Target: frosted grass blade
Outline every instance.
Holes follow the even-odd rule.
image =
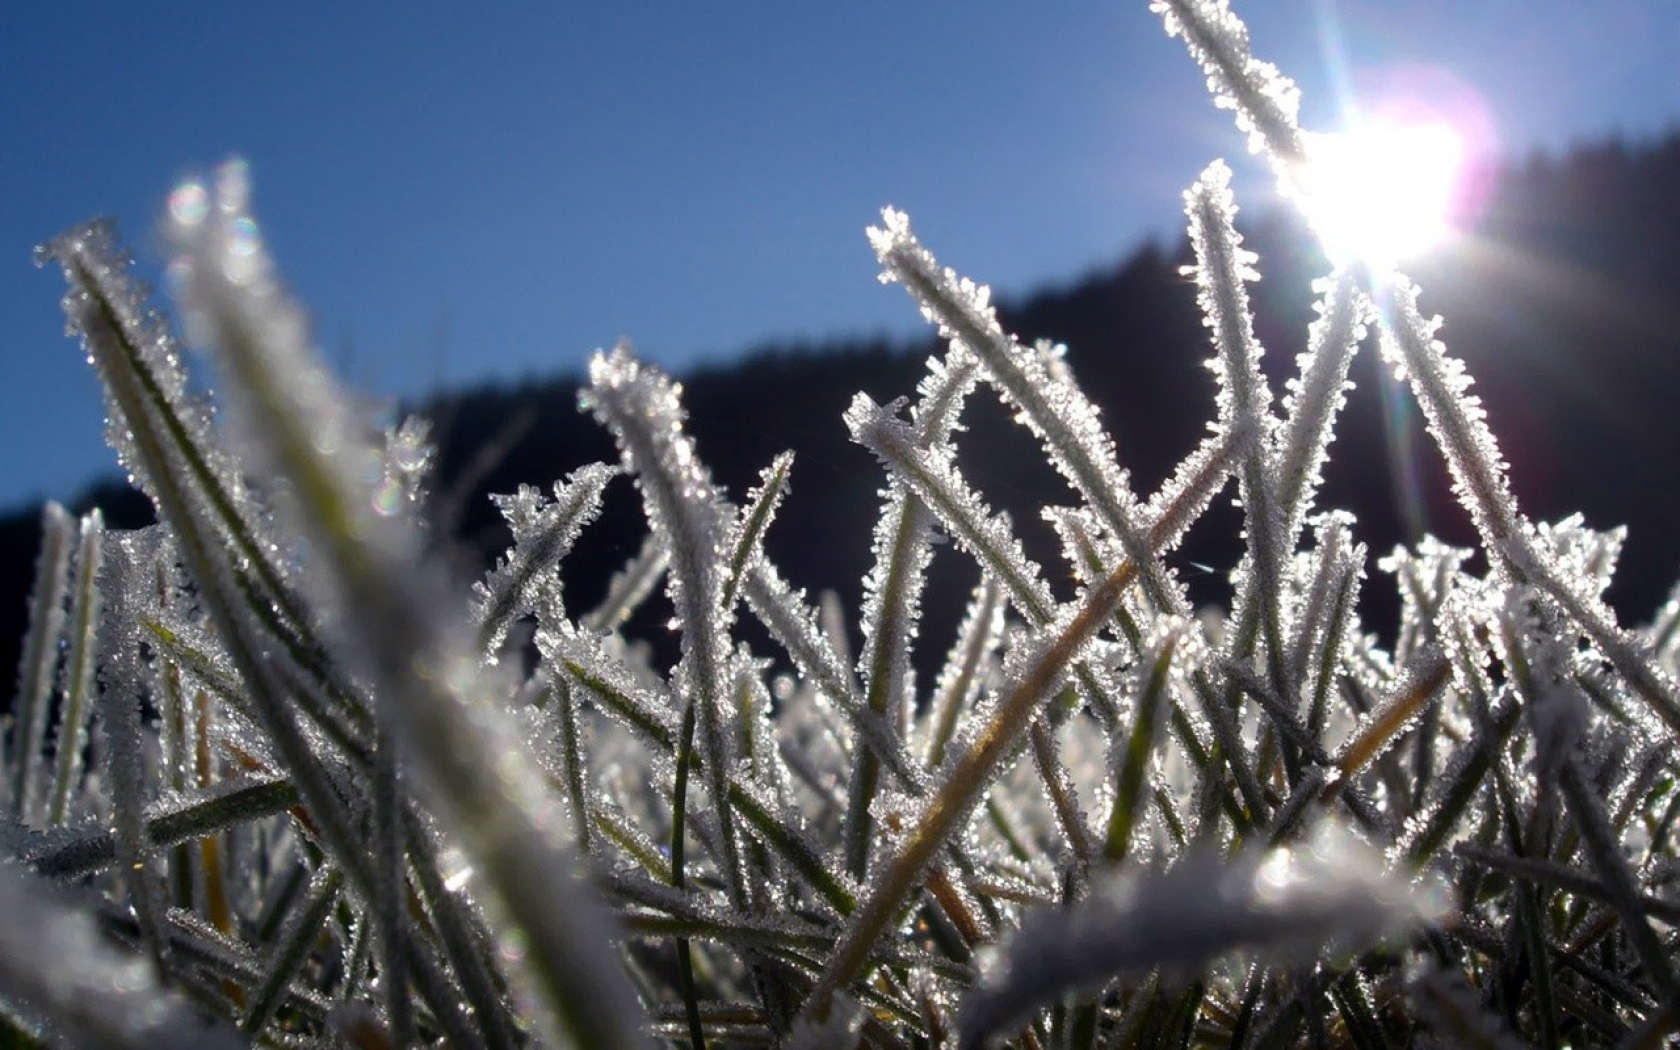
[[[1321,295],[1308,336],[1308,349],[1297,360],[1298,376],[1290,380],[1284,403],[1285,419],[1278,432],[1277,495],[1286,543],[1292,547],[1297,540],[1302,519],[1310,509],[1334,435],[1334,424],[1352,386],[1348,379],[1351,362],[1365,333],[1367,303],[1350,271],[1340,270],[1314,284]]]
[[[75,525],[70,516],[59,503],[50,501],[43,507],[41,523],[42,544],[36,560],[34,589],[30,601],[29,626],[23,642],[17,690],[11,709],[16,720],[9,745],[11,810],[18,819],[38,821],[44,804],[45,786],[37,783],[37,772],[44,758],[45,736],[64,620]]]
[[[1422,409],[1431,432],[1446,458],[1458,497],[1478,529],[1488,554],[1506,573],[1522,570],[1513,560],[1514,546],[1523,543],[1522,521],[1507,478],[1506,467],[1478,399],[1469,393],[1471,380],[1460,360],[1446,355],[1444,345],[1436,339],[1440,319],[1424,320],[1416,305],[1417,288],[1397,278],[1377,291],[1377,311],[1383,356],[1395,371],[1396,378],[1410,385]]]
[[[1144,803],[1143,788],[1162,711],[1170,703],[1174,685],[1174,660],[1180,645],[1190,632],[1190,625],[1181,621],[1168,624],[1139,665],[1138,688],[1133,689],[1134,720],[1130,735],[1123,741],[1116,735],[1113,748],[1118,754],[1116,785],[1104,841],[1104,858],[1115,865],[1125,859]]]
[[[72,793],[81,782],[84,766],[90,702],[97,689],[95,668],[98,651],[97,635],[103,599],[99,585],[99,570],[103,556],[104,525],[98,509],[81,519],[70,594],[70,609],[66,629],[66,648],[63,674],[62,703],[55,745],[54,775],[45,815],[48,825],[62,824],[70,817]]]
[[[1162,17],[1168,35],[1182,37],[1191,55],[1206,74],[1209,92],[1219,108],[1234,110],[1238,128],[1248,137],[1249,152],[1265,155],[1287,189],[1292,167],[1306,155],[1298,123],[1299,89],[1271,64],[1253,57],[1247,28],[1231,10],[1227,0],[1152,0],[1151,10]]]
[[[1035,912],[1002,949],[1004,957],[995,977],[984,979],[966,1002],[959,1022],[959,1048],[978,1050],[986,1036],[1014,1029],[1032,1009],[1070,991],[1096,991],[1115,976],[1158,968],[1167,973],[1199,973],[1216,957],[1242,949],[1284,964],[1349,953],[1439,922],[1446,915],[1446,900],[1439,890],[1418,889],[1384,871],[1379,854],[1328,824],[1301,846],[1248,854],[1232,861],[1204,851],[1184,857],[1167,870],[1140,872],[1099,886],[1089,900],[1067,910]]]
[[[102,568],[100,587],[104,600],[101,616],[99,713],[108,744],[104,751],[104,765],[112,800],[117,859],[143,937],[161,973],[166,972],[156,875],[147,863],[150,844],[146,837],[145,804],[152,794],[147,782],[146,745],[142,723],[146,675],[140,648],[144,635],[136,627],[149,604],[158,536],[155,531],[121,536]]]
[[[1243,248],[1234,224],[1236,208],[1229,186],[1231,172],[1222,161],[1215,161],[1185,195],[1191,242],[1197,259],[1195,271],[1199,304],[1218,351],[1214,363],[1219,382],[1217,402],[1219,426],[1250,431],[1255,435],[1242,457],[1238,477],[1248,555],[1239,576],[1238,602],[1242,619],[1258,621],[1267,667],[1276,690],[1292,693],[1294,685],[1287,678],[1282,621],[1283,575],[1293,538],[1287,535],[1274,455],[1277,424],[1270,412],[1271,392],[1259,365],[1263,351],[1254,334],[1245,283],[1259,278],[1253,267],[1257,256]],[[1239,637],[1237,655],[1246,657],[1247,637]],[[1248,610],[1251,605],[1258,608],[1258,616]]]
[[[342,882],[341,874],[330,867],[317,872],[311,881],[308,897],[296,911],[288,917],[261,983],[253,994],[241,1024],[242,1032],[253,1036],[264,1027],[280,1005],[286,989],[306,961],[331,908],[337,903]]]
[[[154,803],[147,810],[144,838],[154,849],[163,849],[206,836],[217,834],[238,825],[288,810],[300,801],[295,788],[285,779],[260,777],[225,780],[210,788],[193,791]],[[17,851],[20,859],[40,875],[71,882],[117,862],[115,833],[103,827],[61,831],[26,839]]]
[[[1004,625],[1004,602],[1001,588],[990,574],[983,574],[981,582],[975,589],[951,652],[940,675],[926,719],[926,766],[936,770],[943,762],[962,715],[974,704],[986,682],[983,663],[996,654],[1002,640]]]
[[[420,561],[422,548],[411,520],[379,515],[364,488],[376,455],[366,432],[309,349],[301,311],[282,293],[246,208],[248,189],[243,169],[232,165],[219,172],[215,200],[202,214],[178,216],[171,234],[179,245],[184,302],[193,331],[216,350],[255,467],[290,482],[290,511],[319,560],[307,580],[342,632],[340,655],[377,685],[383,723],[399,738],[443,819],[479,862],[505,930],[525,938],[521,971],[545,1005],[546,1023],[593,1047],[642,1046],[637,1010],[617,965],[599,965],[612,931],[604,913],[570,871],[572,857],[554,835],[553,807],[535,763],[495,705],[497,687],[479,668],[472,629],[447,617],[447,589]],[[340,857],[364,893],[377,883],[348,866],[354,852],[344,843]]]
[[[1040,441],[1052,463],[1095,510],[1142,571],[1147,595],[1163,610],[1179,609],[1164,568],[1153,561],[1125,474],[1115,461],[1113,443],[1101,425],[1098,411],[1078,387],[1061,357],[1061,348],[1045,345],[1029,350],[1008,337],[999,324],[987,289],[940,267],[932,254],[915,239],[906,214],[887,208],[881,227],[869,229],[869,237],[883,268],[883,278],[901,283],[922,307],[925,317],[939,325],[941,335],[979,362],[986,377]]]
[[[975,734],[967,750],[947,764],[941,785],[922,810],[917,824],[908,831],[890,863],[884,867],[845,930],[806,1005],[805,1012],[818,1017],[827,1012],[832,993],[849,985],[864,970],[872,947],[893,920],[934,857],[963,823],[1003,759],[1015,749],[1023,732],[1096,633],[1112,615],[1129,586],[1137,580],[1137,568],[1127,560],[1085,593],[1082,602],[1047,629],[991,714],[990,721]],[[1160,510],[1149,539],[1163,547],[1181,533],[1186,518],[1193,519],[1223,483],[1229,470],[1229,458],[1212,457],[1177,487],[1175,504]]]
[[[482,647],[493,663],[514,618],[531,613],[554,621],[565,618],[558,567],[584,526],[600,513],[603,489],[617,472],[602,464],[591,464],[574,471],[566,481],[555,484],[553,501],[545,500],[536,489],[523,485],[515,495],[493,497],[512,534],[514,543],[485,580],[475,586],[474,617],[479,621]]]
[[[637,479],[650,526],[665,535],[671,552],[668,586],[681,628],[682,659],[678,667],[678,691],[695,710],[706,784],[716,813],[723,855],[719,859],[734,905],[745,907],[748,897],[734,822],[728,815],[727,770],[733,760],[723,722],[727,700],[728,628],[733,617],[722,602],[725,500],[695,452],[693,441],[684,431],[685,416],[678,386],[657,369],[639,362],[624,344],[609,354],[597,354],[590,364],[590,384],[579,399],[611,431],[619,447],[625,470]]]
[[[929,508],[897,478],[891,479],[874,537],[875,563],[866,577],[862,625],[865,644],[859,661],[869,714],[893,727],[905,725],[905,712],[914,704],[909,653],[917,634],[927,568],[933,553],[934,517]],[[948,361],[932,360],[930,372],[921,383],[922,399],[913,411],[916,442],[922,448],[945,446],[978,370],[973,356],[959,346]],[[857,879],[866,876],[873,827],[872,808],[879,785],[879,760],[873,748],[855,752],[849,786],[845,847],[848,869]],[[919,780],[906,785],[919,792]]]
[[[777,455],[769,466],[760,472],[760,486],[749,494],[747,503],[730,527],[722,548],[728,553],[720,603],[723,608],[732,611],[744,580],[750,575],[752,566],[762,558],[763,539],[789,489],[789,477],[794,458],[790,450]]]

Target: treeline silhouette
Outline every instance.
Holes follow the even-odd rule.
[[[1594,528],[1626,524],[1630,532],[1610,598],[1626,624],[1647,621],[1680,573],[1680,166],[1680,133],[1654,144],[1607,143],[1508,167],[1494,177],[1477,234],[1413,270],[1425,309],[1448,319],[1439,337],[1468,364],[1499,440],[1524,510],[1541,521],[1580,511]],[[936,344],[931,337],[904,345],[878,340],[758,348],[732,363],[703,366],[682,377],[692,432],[716,477],[738,501],[777,452],[796,449],[792,491],[766,543],[789,580],[813,592],[832,588],[850,613],[857,610],[885,475],[869,455],[849,441],[840,413],[860,389],[881,402],[912,393]],[[1212,351],[1183,268],[1190,254],[1183,242],[1170,248],[1148,243],[1117,265],[1069,286],[999,301],[1005,327],[1023,339],[1066,343],[1069,363],[1102,412],[1140,496],[1147,496],[1203,434],[1213,413],[1214,380],[1203,364]],[[577,409],[578,374],[441,394],[411,408],[433,421],[439,452],[432,511],[440,551],[460,560],[463,575],[482,571],[504,547],[508,536],[486,494],[549,483],[585,462],[617,459],[605,432]],[[1472,533],[1452,499],[1446,471],[1407,393],[1398,389],[1369,338],[1353,365],[1354,392],[1340,422],[1319,506],[1352,510],[1371,555],[1364,602],[1368,625],[1380,630],[1393,621],[1398,600],[1374,563],[1396,545],[1430,534],[1470,546]],[[972,401],[959,442],[965,472],[996,508],[1007,509],[1064,598],[1073,590],[1039,509],[1075,498],[990,393]],[[1268,369],[1279,397],[1313,319],[1311,282],[1328,268],[1292,215],[1275,211],[1243,226],[1264,278],[1250,288]],[[633,487],[619,481],[567,567],[568,601],[581,610],[603,591],[609,575],[638,549],[644,529]],[[0,519],[0,666],[15,667],[38,540],[38,512],[30,507]],[[1221,601],[1240,542],[1228,495],[1174,556],[1199,601]],[[937,663],[976,574],[964,558],[936,557],[917,662]],[[117,528],[148,521],[146,502],[118,483],[100,482],[74,508],[101,505]]]

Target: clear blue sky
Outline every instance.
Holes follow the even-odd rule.
[[[113,460],[101,443],[98,392],[76,349],[61,336],[58,275],[30,267],[31,246],[89,214],[115,214],[149,275],[157,273],[156,221],[172,183],[236,153],[252,163],[259,216],[288,281],[315,316],[317,340],[359,386],[389,396],[449,383],[578,369],[591,351],[624,336],[674,370],[769,340],[920,330],[903,293],[879,287],[862,231],[885,203],[905,208],[942,259],[1007,294],[1113,262],[1145,238],[1178,236],[1180,192],[1210,159],[1242,151],[1227,116],[1212,109],[1191,63],[1141,0],[1015,2],[675,3],[246,3],[14,0],[0,7],[0,507],[43,496],[66,498]],[[1337,83],[1368,84],[1431,68],[1482,98],[1504,152],[1518,154],[1621,133],[1639,141],[1680,126],[1680,0],[1255,0],[1237,7],[1251,22],[1256,48],[1304,85],[1309,124],[1333,121]],[[1254,207],[1262,186],[1251,176],[1237,190]]]

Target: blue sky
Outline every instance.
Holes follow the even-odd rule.
[[[885,203],[904,207],[941,259],[1008,294],[1117,260],[1145,237],[1177,237],[1180,192],[1209,160],[1242,151],[1227,116],[1209,105],[1196,70],[1141,0],[790,3],[338,3],[236,4],[17,0],[0,8],[0,507],[43,496],[66,498],[113,460],[102,444],[97,387],[61,328],[58,275],[31,268],[31,246],[90,214],[116,215],[146,274],[157,274],[156,220],[173,183],[237,153],[252,164],[258,215],[288,281],[312,312],[318,342],[358,386],[383,395],[581,367],[590,352],[623,336],[674,370],[767,341],[920,329],[903,293],[879,287],[862,231]],[[1412,0],[1264,0],[1241,5],[1258,51],[1303,84],[1308,124],[1330,126],[1345,93],[1398,82],[1447,83],[1482,106],[1501,152],[1518,155],[1619,134],[1640,141],[1680,127],[1680,4],[1675,0]],[[1263,183],[1239,167],[1238,196],[1259,207]]]

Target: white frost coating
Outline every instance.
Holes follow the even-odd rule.
[[[1541,605],[1543,601],[1531,587],[1515,586],[1508,590],[1502,614],[1506,622],[1507,635],[1521,651],[1509,655],[1525,664],[1526,674],[1520,676],[1526,714],[1535,739],[1534,776],[1542,791],[1549,794],[1560,781],[1565,765],[1575,761],[1593,719],[1586,700],[1575,683],[1574,638],[1566,642],[1557,635],[1557,617]]]
[[[1538,522],[1528,525],[1529,536],[1537,558],[1550,569],[1553,577],[1574,593],[1587,598],[1602,598],[1611,581],[1627,532],[1626,526],[1621,526],[1608,530],[1597,530],[1586,527],[1583,516],[1577,512],[1555,523]]]
[[[1099,411],[1078,386],[1064,360],[1065,347],[1042,342],[1028,349],[1002,331],[987,288],[940,266],[932,254],[916,240],[905,214],[889,207],[883,213],[883,226],[867,231],[883,269],[882,280],[898,282],[916,299],[928,321],[938,324],[940,335],[978,360],[987,380],[1040,442],[1053,465],[1093,507],[1144,570],[1145,587],[1153,599],[1165,600],[1164,572],[1150,555],[1137,523],[1137,506],[1125,472],[1118,465],[1112,440],[1102,426]]]
[[[16,721],[8,756],[10,805],[13,816],[38,822],[41,801],[47,789],[38,776],[66,611],[65,607],[74,528],[70,515],[54,500],[43,507],[41,526],[42,541],[35,568],[35,584],[31,599],[29,625],[24,641],[13,714]]]
[[[1275,672],[1280,668],[1282,576],[1289,552],[1279,499],[1276,455],[1278,422],[1270,410],[1272,395],[1259,364],[1264,351],[1255,336],[1245,282],[1258,280],[1255,254],[1243,248],[1234,224],[1236,208],[1229,186],[1231,170],[1216,160],[1185,195],[1190,237],[1197,261],[1195,276],[1205,325],[1212,331],[1218,352],[1211,365],[1218,379],[1218,425],[1229,430],[1250,429],[1256,436],[1240,460],[1239,481],[1248,551],[1238,583],[1236,604],[1245,623],[1259,614]]]
[[[1453,594],[1471,584],[1470,578],[1462,573],[1462,566],[1474,555],[1472,550],[1449,546],[1429,535],[1417,542],[1414,549],[1399,547],[1376,563],[1379,570],[1395,575],[1402,603],[1401,629],[1394,651],[1396,659],[1403,664],[1419,646],[1430,639],[1424,636],[1424,631]]]
[[[99,581],[105,534],[102,515],[97,508],[81,518],[73,571],[62,674],[62,702],[56,739],[53,781],[45,816],[47,823],[62,823],[73,815],[73,801],[90,801],[95,794],[84,780],[91,707],[98,692],[96,673],[99,645],[98,634],[104,600]]]
[[[1509,543],[1520,539],[1521,517],[1509,487],[1507,469],[1478,398],[1469,393],[1472,381],[1461,360],[1447,356],[1445,346],[1434,337],[1442,324],[1440,318],[1424,319],[1417,307],[1417,288],[1401,278],[1385,285],[1378,308],[1381,355],[1392,366],[1396,379],[1410,384],[1424,414],[1431,433],[1447,460],[1457,497],[1472,518],[1491,557],[1501,560],[1502,569],[1510,562]]]
[[[573,472],[565,481],[555,483],[553,500],[545,499],[537,488],[522,486],[514,495],[497,495],[492,497],[509,526],[514,543],[487,578],[475,585],[473,615],[480,625],[484,651],[492,663],[514,620],[523,615],[536,615],[542,622],[558,622],[565,617],[559,564],[572,547],[583,527],[599,514],[604,487],[618,471],[601,464],[589,464]]]
[[[983,574],[971,597],[953,645],[938,677],[932,700],[916,727],[925,743],[925,762],[930,769],[939,767],[943,762],[945,749],[965,710],[970,709],[987,686],[995,684],[998,651],[1003,637],[1005,604],[1001,588],[990,574]]]
[[[854,440],[872,452],[932,510],[959,544],[977,559],[1007,587],[1012,602],[1035,624],[1051,619],[1056,604],[1039,567],[1028,558],[1003,516],[994,515],[959,475],[950,446],[922,448],[913,428],[860,392],[844,416]]]
[[[1309,328],[1307,350],[1297,358],[1298,375],[1289,380],[1283,406],[1285,421],[1278,431],[1279,450],[1276,456],[1280,510],[1284,518],[1284,541],[1293,547],[1299,536],[1300,525],[1320,484],[1337,416],[1344,406],[1352,384],[1348,379],[1350,363],[1364,334],[1368,305],[1351,271],[1342,270],[1313,283],[1320,296],[1314,307],[1317,316]]]
[[[71,332],[79,336],[104,390],[107,406],[107,438],[131,479],[144,491],[185,545],[198,540],[230,547],[258,567],[265,586],[278,587],[286,566],[271,561],[269,553],[278,549],[267,510],[249,493],[240,464],[226,447],[207,398],[191,394],[179,348],[157,313],[146,304],[147,289],[130,274],[130,263],[108,222],[96,221],[73,228],[37,250],[37,262],[57,261],[70,287],[62,303]],[[172,280],[182,273],[172,268]]]
[[[67,897],[11,867],[0,868],[0,949],[0,980],[7,990],[8,1005],[36,1021],[50,1025],[64,1045],[129,1050],[169,1047],[184,1050],[228,1050],[245,1045],[231,1030],[200,1017],[179,993],[158,983],[151,961],[137,954],[121,950],[99,931],[93,917]]]
[[[1197,973],[1214,960],[1232,951],[1251,951],[1269,962],[1287,965],[1350,954],[1442,921],[1450,906],[1444,888],[1431,884],[1415,885],[1387,871],[1379,853],[1336,825],[1326,823],[1300,844],[1228,860],[1213,852],[1189,853],[1169,869],[1135,872],[1096,886],[1090,899],[1066,909],[1037,911],[1024,917],[1017,933],[1003,944],[960,1014],[960,1048],[976,1050],[990,1034],[1007,1034],[1034,1009],[1069,992],[1097,990],[1115,976],[1158,968],[1168,975]]]
[[[760,484],[749,492],[745,506],[730,520],[722,546],[727,555],[720,605],[728,615],[732,615],[744,581],[764,559],[762,544],[766,533],[789,490],[789,477],[794,459],[793,451],[785,451],[776,455],[771,464],[760,471]]]
[[[886,503],[874,529],[874,564],[865,577],[862,616],[864,642],[858,668],[864,683],[870,715],[885,721],[893,737],[900,737],[905,712],[914,708],[915,702],[910,653],[919,628],[921,597],[933,551],[934,515],[922,501],[911,494],[900,478],[889,481]],[[860,877],[865,874],[874,825],[869,796],[877,787],[876,760],[872,749],[859,749],[853,756],[847,814],[846,848],[849,868]]]
[[[176,209],[169,233],[182,252],[174,264],[190,325],[216,352],[252,463],[262,474],[289,483],[286,505],[313,554],[306,579],[317,600],[337,615],[331,641],[348,666],[366,676],[378,695],[382,719],[412,759],[425,796],[486,876],[490,912],[503,933],[521,939],[525,953],[516,970],[526,988],[542,997],[544,1027],[605,1047],[643,1046],[636,1003],[621,973],[596,961],[613,930],[590,890],[569,873],[574,861],[559,837],[560,808],[502,705],[506,687],[480,670],[475,636],[435,568],[429,568],[413,521],[378,514],[367,491],[382,466],[372,435],[326,373],[309,345],[303,311],[282,291],[248,210],[248,185],[243,166],[232,163],[219,172],[213,200],[203,209]],[[335,848],[354,858],[346,829],[335,829]],[[356,872],[359,891],[369,893],[374,883],[366,872]],[[248,654],[242,672],[259,668]]]
[[[142,704],[147,688],[138,627],[156,606],[153,587],[162,534],[155,529],[119,535],[102,568],[99,582],[105,601],[100,624],[100,721],[108,741],[104,766],[111,790],[117,858],[142,932],[154,956],[161,961],[165,952],[157,908],[155,876],[145,863],[149,847],[144,810],[153,793],[147,784],[146,748],[142,732]]]
[[[537,630],[534,641],[548,674],[567,676],[578,685],[594,694],[602,711],[637,734],[668,749],[678,732],[679,702],[661,685],[653,684],[624,662],[611,659],[584,633],[563,622]]]
[[[619,447],[625,470],[636,478],[650,526],[667,537],[671,552],[668,588],[681,630],[682,658],[676,669],[679,695],[696,710],[696,737],[714,807],[727,808],[727,770],[734,757],[724,727],[728,699],[727,634],[733,611],[722,606],[725,583],[725,523],[732,512],[685,430],[686,413],[680,401],[681,387],[657,368],[639,361],[623,343],[608,354],[596,354],[590,364],[590,385],[579,394],[580,403],[609,429]],[[745,907],[748,896],[733,820],[716,821],[722,854],[718,859],[734,904]]]
[[[1275,66],[1252,56],[1247,27],[1230,8],[1226,0],[1153,0],[1151,10],[1162,17],[1168,35],[1182,37],[1193,59],[1203,68],[1210,94],[1219,108],[1234,110],[1238,129],[1247,135],[1250,152],[1268,157],[1286,194],[1293,190],[1294,177],[1290,169],[1305,153],[1298,124],[1300,93],[1293,81],[1281,74]]]
[[[896,476],[890,478],[884,506],[875,528],[873,566],[865,578],[862,623],[864,643],[858,666],[872,707],[895,724],[903,724],[897,713],[914,704],[910,651],[918,631],[927,568],[932,558],[935,532],[934,515]],[[946,447],[979,371],[978,362],[962,344],[954,344],[948,359],[931,358],[918,390],[920,397],[911,412],[920,447]]]
[[[130,274],[130,260],[119,246],[113,226],[106,220],[97,220],[72,229],[37,249],[37,263],[58,262],[70,286],[62,303],[71,331],[83,339],[91,362],[102,379],[107,398],[107,438],[124,467],[147,494],[153,494],[152,473],[160,464],[150,463],[136,444],[136,427],[160,428],[162,411],[169,410],[186,425],[188,436],[204,448],[211,427],[208,406],[186,394],[186,372],[179,349],[160,316],[146,305],[147,289]],[[136,395],[132,400],[122,395],[125,387]],[[130,377],[131,383],[122,383],[118,376]]]

